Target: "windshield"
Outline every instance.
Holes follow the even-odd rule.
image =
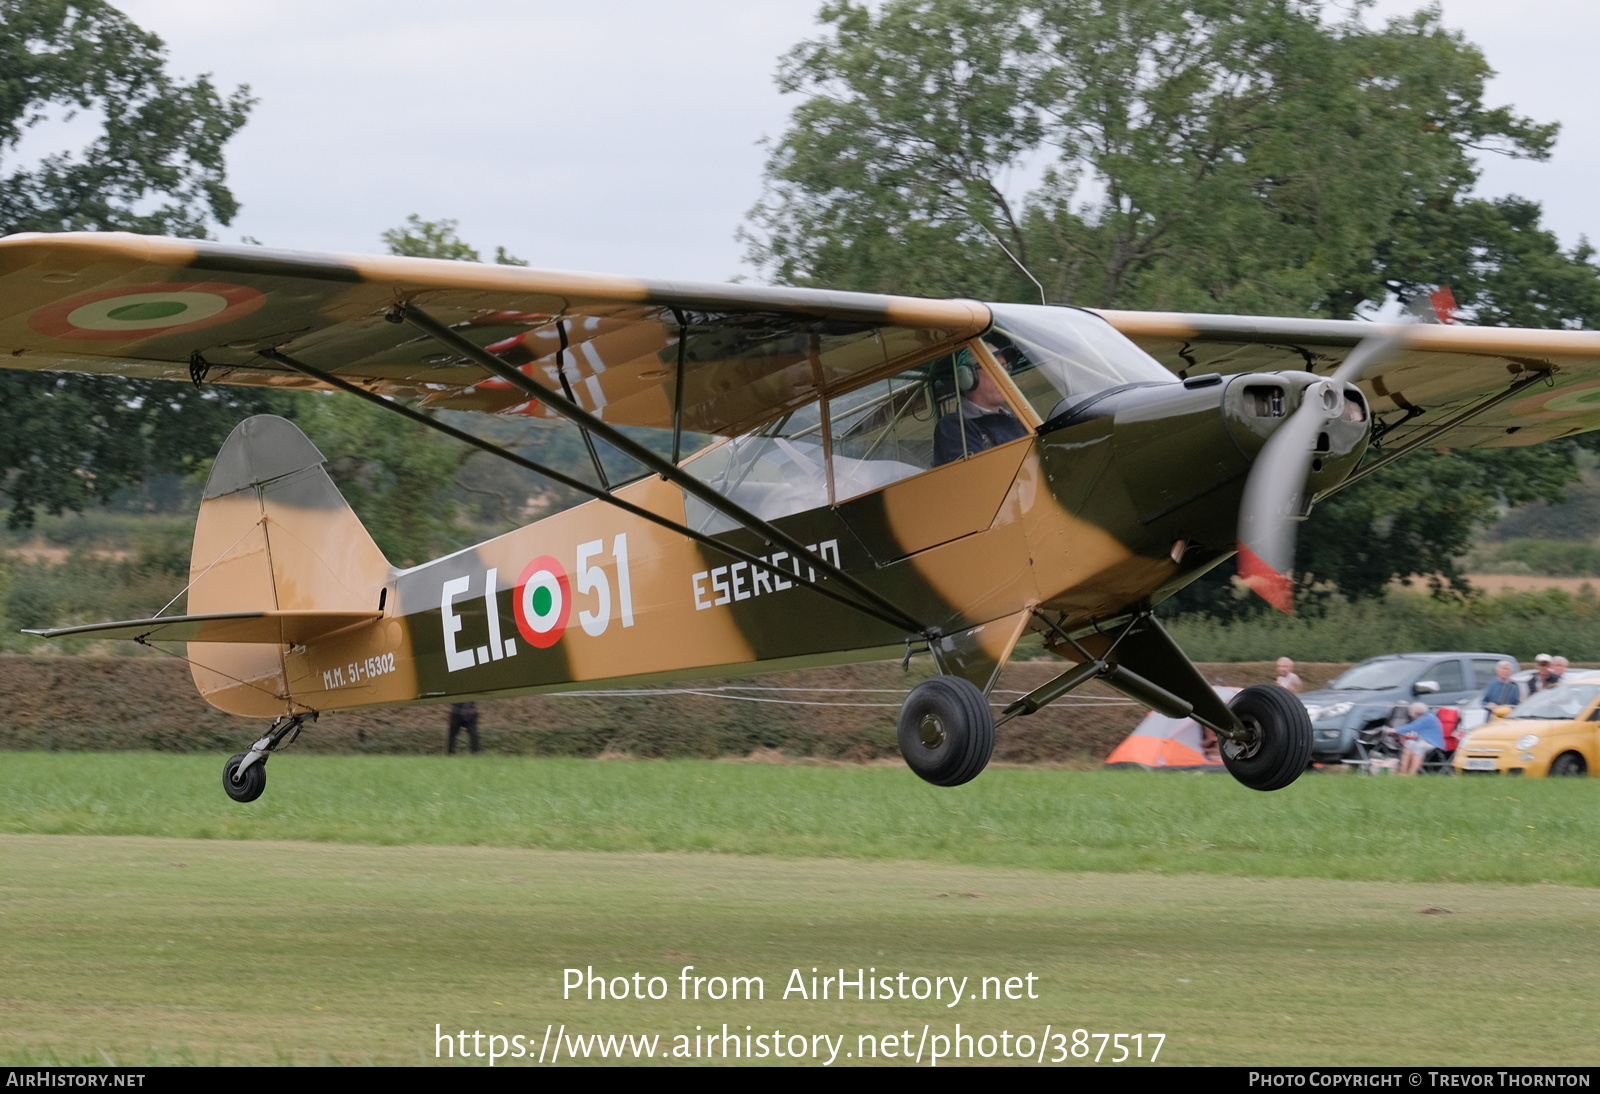
[[[982,339],[1045,421],[1064,408],[1059,405],[1111,387],[1143,382],[1178,383],[1172,373],[1097,315],[1075,308],[1012,304],[991,304],[994,326]]]
[[[1575,719],[1588,707],[1600,691],[1600,683],[1594,684],[1570,684],[1538,692],[1517,707],[1509,717],[1516,719],[1566,720]]]
[[[1395,689],[1408,682],[1417,669],[1417,662],[1405,660],[1384,660],[1363,663],[1345,672],[1329,685],[1329,690],[1379,691]]]

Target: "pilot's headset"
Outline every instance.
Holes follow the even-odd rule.
[[[955,386],[958,394],[965,396],[971,393],[976,387],[978,383],[978,367],[972,356],[971,350],[963,349],[955,354],[954,371]]]

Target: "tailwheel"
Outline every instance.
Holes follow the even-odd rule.
[[[265,755],[241,772],[239,767],[251,753],[239,753],[230,758],[225,765],[223,777],[223,787],[228,796],[235,801],[243,803],[256,800],[263,793],[266,783]]]
[[[223,789],[232,800],[243,803],[254,801],[264,792],[266,781],[265,764],[272,754],[294,742],[305,720],[316,720],[318,712],[310,711],[302,713],[282,716],[275,721],[263,737],[256,741],[249,751],[234,755],[225,764],[223,776]]]
[[[1224,762],[1230,773],[1245,786],[1262,791],[1276,790],[1288,786],[1306,770],[1311,758],[1313,742],[1311,722],[1305,707],[1293,693],[1275,685],[1256,685],[1243,690],[1228,704],[1247,732],[1243,739],[1223,741],[1221,750]]]
[[[964,677],[936,676],[917,685],[907,697],[899,717],[898,738],[902,755],[913,772],[933,785],[956,786],[972,780],[984,769],[994,749],[995,731],[993,714],[983,692]]]

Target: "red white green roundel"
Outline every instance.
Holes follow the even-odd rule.
[[[546,648],[555,644],[565,631],[571,612],[571,590],[569,577],[559,562],[547,555],[531,561],[521,575],[514,592],[514,611],[517,627],[524,640],[536,648]]]
[[[197,283],[162,283],[109,289],[74,297],[35,311],[28,324],[39,333],[57,338],[107,340],[128,340],[189,331],[228,322],[249,315],[265,303],[266,295],[254,289],[232,283],[205,282]]]

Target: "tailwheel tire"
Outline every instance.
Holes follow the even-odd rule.
[[[235,774],[248,753],[239,753],[230,758],[225,765],[223,777],[223,787],[228,796],[235,801],[243,803],[254,801],[263,793],[266,783],[265,761],[257,762],[245,770],[242,778],[236,779]]]
[[[1563,777],[1582,776],[1586,774],[1586,765],[1582,756],[1575,752],[1565,752],[1558,756],[1552,761],[1548,774],[1553,777]]]
[[[1230,704],[1230,708],[1253,736],[1249,743],[1224,741],[1221,750],[1226,767],[1239,782],[1250,788],[1265,791],[1280,789],[1294,782],[1307,767],[1311,758],[1313,739],[1311,723],[1307,710],[1294,694],[1276,685],[1257,685],[1242,690]]]
[[[917,685],[907,696],[899,717],[898,738],[903,758],[914,773],[936,786],[957,786],[972,780],[984,769],[993,751],[995,737],[994,718],[984,693],[964,677],[936,676]]]

